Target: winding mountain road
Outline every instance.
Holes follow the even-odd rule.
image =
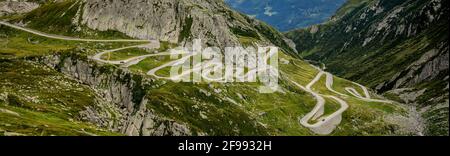
[[[311,112],[307,113],[304,117],[299,120],[300,124],[308,128],[315,133],[322,135],[326,135],[331,134],[334,130],[342,121],[342,115],[349,107],[348,103],[340,98],[332,95],[323,95],[313,91],[312,86],[318,82],[324,74],[326,77],[326,88],[335,94],[347,99],[349,95],[339,92],[333,89],[334,80],[333,75],[316,67],[314,67],[320,71],[315,78],[305,87],[292,80],[287,79],[292,83],[303,90],[311,94],[317,101],[316,105]],[[132,48],[139,48],[154,49],[160,47],[160,42],[156,40],[140,40],[120,39],[110,40],[88,39],[83,39],[57,35],[49,34],[0,21],[0,25],[4,25],[9,27],[45,37],[55,39],[72,41],[95,42],[145,42],[145,44],[131,46],[108,50],[96,54],[90,58],[99,62],[110,64],[120,65],[124,67],[128,67],[138,63],[144,59],[149,57],[160,56],[164,56],[176,54],[186,54],[180,59],[172,61],[148,71],[147,74],[161,79],[179,80],[182,76],[199,70],[216,71],[223,70],[223,66],[214,66],[213,70],[209,67],[215,63],[213,62],[205,64],[207,65],[196,66],[192,69],[179,75],[171,77],[163,77],[156,75],[156,72],[167,67],[179,65],[187,61],[192,56],[196,55],[196,53],[176,52],[164,52],[139,56],[134,57],[123,60],[117,60],[113,61],[100,59],[105,54],[110,53]],[[384,100],[372,99],[367,88],[359,84],[353,83],[362,89],[365,95],[363,97],[355,88],[347,87],[344,89],[353,96],[364,101],[372,102],[393,103],[390,101]],[[333,99],[341,105],[340,109],[330,115],[324,116],[326,102],[325,97]],[[201,75],[205,78],[211,78],[206,75]],[[316,123],[311,124],[311,120]],[[254,69],[258,71],[262,69]]]
[[[300,124],[308,128],[315,133],[321,135],[328,135],[332,133],[337,126],[341,123],[342,119],[342,115],[349,107],[348,103],[342,99],[332,95],[326,95],[320,94],[312,90],[312,86],[318,82],[323,75],[326,75],[326,83],[325,83],[327,90],[328,90],[344,98],[348,98],[349,95],[339,92],[333,89],[334,78],[332,74],[325,72],[321,69],[317,67],[315,67],[319,72],[315,78],[305,87],[301,85],[296,82],[289,79],[289,81],[297,86],[303,90],[313,95],[317,101],[316,105],[313,110],[300,119]],[[371,99],[370,94],[367,88],[359,84],[353,83],[362,89],[365,95],[365,98],[352,87],[346,87],[345,90],[355,97],[361,100],[369,102],[392,103],[392,101],[373,99]],[[340,104],[340,109],[333,113],[327,116],[324,116],[324,113],[326,102],[324,97],[330,98],[334,100]],[[314,124],[310,124],[310,121],[316,122]]]
[[[334,93],[344,97],[348,97],[348,95],[341,93],[333,89],[334,78],[332,74],[327,72],[325,73],[326,75],[326,86],[328,90]]]
[[[23,31],[40,36],[49,38],[54,39],[72,41],[93,42],[149,42],[152,40],[143,40],[125,39],[113,39],[109,40],[93,39],[84,39],[71,37],[63,36],[59,35],[49,34],[35,30],[19,26],[2,21],[0,21],[0,25],[4,25],[9,27]]]
[[[320,71],[316,77],[305,87],[301,85],[294,81],[290,80],[291,82],[303,90],[313,95],[317,101],[316,105],[313,110],[300,119],[300,124],[308,128],[316,134],[325,135],[331,134],[334,130],[340,123],[342,120],[342,113],[346,111],[349,107],[348,103],[341,99],[334,96],[324,95],[315,92],[310,88],[315,84],[316,84],[325,73],[326,72]],[[323,116],[325,111],[325,102],[326,102],[324,97],[328,97],[333,99],[337,101],[341,106],[339,110],[327,116]],[[310,124],[309,121],[316,121],[314,124]]]

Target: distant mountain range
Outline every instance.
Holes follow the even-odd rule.
[[[335,12],[338,8],[346,2],[346,0],[225,0],[231,7],[241,12],[266,22],[275,27],[281,31],[286,31],[298,28],[306,27],[312,25],[321,23],[328,20]]]

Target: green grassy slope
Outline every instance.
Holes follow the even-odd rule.
[[[374,5],[376,1],[368,2],[348,13],[338,21],[317,26],[319,31],[315,33],[311,33],[311,28],[293,31],[286,35],[298,43],[297,47],[300,55],[306,58],[321,61],[327,64],[330,70],[342,76],[359,82],[363,82],[367,85],[374,87],[381,82],[391,78],[395,74],[399,72],[418,59],[423,54],[448,39],[448,28],[444,25],[448,25],[448,20],[444,17],[429,24],[431,27],[420,26],[417,31],[417,34],[411,37],[407,37],[406,30],[401,34],[396,35],[394,30],[383,30],[379,33],[373,32],[374,27],[379,23],[392,11],[400,7],[408,7],[409,11],[402,12],[396,17],[402,17],[406,16],[411,18],[399,19],[388,24],[394,25],[396,21],[398,25],[411,24],[420,24],[417,22],[425,22],[422,16],[416,17],[413,9],[421,8],[428,3],[424,1],[415,1],[410,3],[406,0],[393,2],[383,1],[379,5],[384,11],[375,15],[375,11],[366,11],[368,6]],[[356,65],[363,65],[358,68],[352,68]],[[361,19],[362,15],[366,15],[366,19]],[[447,10],[439,10],[444,13]],[[373,41],[364,44],[365,41]]]
[[[159,114],[172,119],[189,123],[195,128],[204,130],[212,134],[232,135],[236,133],[246,135],[314,135],[307,129],[302,127],[298,122],[299,117],[309,112],[314,106],[316,102],[312,96],[296,87],[285,80],[282,80],[283,86],[286,90],[285,93],[276,93],[269,96],[256,92],[260,84],[213,84],[209,85],[203,84],[177,83],[167,82],[159,88],[148,90],[149,100],[148,107],[155,110]],[[332,135],[389,135],[394,133],[395,129],[391,131],[385,131],[391,127],[395,124],[383,120],[384,117],[389,115],[402,114],[402,109],[395,105],[389,105],[385,107],[378,107],[386,104],[373,104],[364,102],[354,98],[347,99],[351,105],[350,110],[344,114],[344,120],[350,120],[354,122],[344,122],[342,126],[347,128],[340,128]],[[305,62],[291,57],[287,55],[281,55],[282,59],[289,60],[290,63],[281,65],[281,69],[289,78],[294,80],[302,85],[308,84],[316,75],[318,71]],[[137,74],[141,74],[151,69],[153,63],[163,64],[171,60],[167,58],[150,58],[131,68]],[[74,43],[68,44],[61,41],[62,43],[48,39],[48,41],[35,45],[34,49],[40,49],[40,47],[56,47],[65,45],[69,48],[74,48],[69,45],[77,45]],[[22,53],[13,59],[43,56],[48,55],[47,50],[43,49],[35,52]],[[351,84],[347,80],[341,79],[337,79],[334,86],[338,91],[342,91]],[[324,82],[322,81],[313,87],[319,92],[329,93],[324,86]],[[327,113],[337,109],[336,104],[330,101]],[[26,38],[26,33],[16,37],[21,39],[17,44],[29,44],[22,38]],[[374,125],[380,126],[377,131],[365,132],[360,130],[372,129]],[[252,126],[247,124],[252,122],[266,126],[262,127],[255,125]],[[230,133],[229,126],[240,132],[234,132]],[[122,45],[110,45],[102,48],[109,47],[120,46]],[[83,55],[92,55],[85,51]],[[227,118],[228,124],[222,121]],[[27,47],[20,50],[27,51]],[[373,112],[369,114],[363,112]],[[119,59],[122,56],[117,55]],[[355,117],[359,119],[355,121]]]
[[[44,135],[42,136],[57,135],[61,136],[70,135],[122,135],[98,127],[83,120],[79,113],[87,107],[99,107],[98,103],[95,101],[96,95],[90,88],[86,87],[43,65],[21,60],[0,60],[0,135]]]
[[[305,86],[320,72],[306,62],[281,52],[281,59],[288,61],[280,65],[280,69],[283,73],[280,82],[283,91],[272,94],[260,94],[258,91],[259,83],[210,83],[206,84],[178,83],[162,80],[155,80],[159,86],[152,88],[145,88],[139,91],[140,95],[145,96],[148,100],[146,107],[159,115],[172,120],[188,124],[194,131],[198,130],[213,135],[315,135],[308,129],[299,124],[299,119],[312,110],[316,103],[314,97],[290,82],[292,80]],[[68,56],[77,55],[74,59],[87,60],[87,57],[103,50],[127,46],[121,43],[110,43],[98,44],[55,40],[47,39],[11,29],[2,26],[0,31],[1,39],[7,41],[7,46],[0,47],[2,76],[2,94],[9,94],[3,99],[1,108],[7,111],[0,112],[5,118],[0,118],[0,124],[5,125],[0,131],[15,132],[30,135],[85,135],[85,132],[103,135],[117,135],[114,133],[108,132],[77,119],[78,112],[86,106],[96,106],[94,91],[67,78],[53,70],[40,64],[24,61],[26,59],[61,53]],[[386,119],[395,116],[406,116],[405,107],[395,104],[372,103],[363,101],[354,97],[342,98],[350,104],[349,110],[343,114],[343,121],[332,135],[407,135],[411,133],[402,131],[397,123]],[[69,8],[73,5],[75,9],[78,3],[69,3],[73,0],[55,5],[50,3],[24,17],[31,23],[27,26],[46,32],[78,37],[101,38],[123,38],[115,33],[96,32],[77,33],[69,20],[74,11]],[[166,57],[147,58],[138,64],[129,68],[138,80],[144,77],[153,79],[153,77],[144,75],[148,70],[171,60]],[[282,43],[279,33],[263,24],[256,29],[266,33],[264,38],[272,38],[274,42]],[[114,60],[125,59],[138,53],[145,53],[142,49],[129,49],[133,52],[122,51],[110,54]],[[345,92],[344,87],[355,87],[350,81],[336,77],[334,87],[337,91]],[[337,96],[327,90],[323,79],[312,87],[316,92]],[[338,109],[337,103],[327,98],[326,115]],[[241,31],[235,31],[242,36],[255,39],[255,36]],[[44,22],[52,22],[52,28],[41,27]],[[38,97],[39,101],[29,102],[27,97]],[[22,89],[29,87],[31,92],[22,93]],[[10,111],[19,113],[21,117],[16,117]],[[41,128],[35,131],[30,127],[37,127]],[[57,89],[44,89],[51,86]],[[55,75],[62,78],[54,80]],[[55,93],[55,98],[48,97]],[[32,14],[40,15],[34,18]],[[77,124],[70,124],[72,120]],[[111,67],[112,70],[120,67]],[[15,98],[9,99],[10,95]]]
[[[415,92],[424,89],[428,90],[421,96],[419,101],[409,102],[418,105],[418,109],[424,109],[428,107],[434,107],[440,103],[447,103],[447,107],[434,110],[439,113],[424,115],[430,127],[442,127],[427,133],[433,135],[448,135],[448,110],[448,86],[446,90],[448,72],[448,62],[443,65],[447,70],[431,71],[435,76],[421,80],[411,80],[424,73],[425,64],[433,62],[438,66],[437,58],[448,58],[448,19],[445,15],[449,13],[447,7],[438,7],[448,5],[448,1],[421,1],[405,0],[391,1],[385,0],[375,1],[351,0],[337,12],[336,18],[329,22],[324,24],[305,29],[291,31],[285,34],[296,42],[299,55],[305,58],[325,63],[330,71],[340,76],[363,84],[371,87],[382,93],[399,88],[413,88],[411,92]],[[435,50],[438,54],[427,60],[421,60],[425,54]],[[392,99],[407,103],[396,95]],[[433,101],[433,99],[440,99],[444,96],[444,100]],[[406,78],[408,82],[402,82],[402,78]],[[413,63],[418,64],[413,67]]]

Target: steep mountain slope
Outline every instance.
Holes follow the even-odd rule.
[[[20,60],[0,60],[0,131],[0,136],[5,135],[34,135],[38,136],[59,135],[81,135],[85,136],[98,135],[122,135],[122,134],[110,131],[105,128],[99,128],[93,123],[81,120],[86,116],[79,114],[87,107],[98,108],[107,106],[106,102],[100,99],[98,95],[88,87],[80,84],[76,81],[52,69],[41,64]],[[114,125],[114,119],[107,123],[103,123]]]
[[[28,13],[2,17],[6,22],[0,22],[0,40],[5,41],[0,47],[0,62],[13,62],[0,64],[5,74],[1,82],[8,85],[0,90],[4,98],[0,98],[1,114],[9,118],[14,114],[24,115],[30,112],[44,120],[57,115],[64,124],[51,124],[27,118],[27,126],[19,127],[22,119],[12,120],[0,120],[0,130],[7,134],[14,132],[27,135],[39,135],[42,130],[35,130],[35,126],[54,130],[50,134],[80,135],[72,133],[65,133],[65,129],[70,129],[70,123],[83,123],[77,129],[91,133],[98,132],[82,127],[96,125],[98,130],[114,134],[119,133],[127,135],[299,135],[416,135],[419,131],[408,113],[408,108],[367,91],[365,87],[347,80],[326,73],[304,61],[289,55],[293,54],[278,31],[263,23],[249,18],[230,9],[220,1],[199,0],[195,1],[177,0],[134,1],[114,0],[98,0],[86,1],[67,0],[63,1],[50,1]],[[163,54],[175,46],[191,44],[193,38],[202,38],[204,45],[215,45],[221,47],[234,44],[247,46],[264,45],[276,45],[282,47],[280,54],[280,68],[279,91],[272,94],[263,94],[259,92],[260,83],[177,83],[160,77],[169,75],[170,67],[159,70],[153,74],[149,74],[151,70],[173,61],[170,56],[165,55],[153,56],[157,54]],[[78,88],[60,87],[69,91],[68,95],[77,94],[81,87],[86,93],[78,97],[92,97],[91,101],[84,101],[74,98],[66,102],[61,90],[55,90],[56,99],[47,101],[39,88],[25,95],[21,95],[21,85],[15,85],[17,77],[9,76],[24,70],[33,73],[41,71],[46,68],[52,74],[64,76],[68,79],[52,79],[42,75],[45,84],[78,84]],[[27,106],[58,106],[54,114],[48,113],[48,109],[34,109]],[[36,77],[27,76],[21,81],[42,84]],[[114,42],[110,40],[137,39],[136,42]],[[14,68],[15,64],[27,64],[22,68]],[[8,96],[15,97],[20,100],[9,100]],[[31,65],[36,68],[26,68]]]
[[[287,52],[295,51],[284,40],[284,36],[266,24],[249,18],[229,9],[225,3],[221,1],[211,1],[207,0],[195,1],[164,0],[142,1],[117,1],[95,0],[84,1],[80,0],[67,0],[56,5],[49,3],[39,8],[28,14],[22,22],[27,23],[29,27],[39,29],[45,32],[59,33],[82,37],[94,33],[90,30],[107,31],[111,33],[120,32],[133,38],[146,39],[155,39],[183,45],[191,45],[193,39],[201,38],[204,45],[221,47],[253,44],[257,43],[263,45],[274,44],[282,48]]]
[[[423,113],[428,125],[427,134],[438,135],[448,135],[448,54],[448,12],[448,1],[442,0],[419,1],[411,0],[400,0],[396,1],[384,0],[352,0],[339,10],[335,18],[326,24],[313,26],[307,29],[297,30],[287,33],[288,37],[294,40],[300,55],[308,59],[319,61],[325,63],[331,71],[339,75],[364,84],[370,86],[380,92],[390,96],[403,102],[418,106],[418,111]]]
[[[39,5],[38,3],[30,1],[15,1],[5,0],[1,0],[0,3],[0,16],[2,16],[19,13],[23,13],[28,12],[37,8]]]
[[[275,27],[281,31],[286,31],[298,28],[306,27],[314,24],[318,24],[323,22],[329,19],[333,14],[346,0],[225,0],[231,7],[237,10],[261,20],[266,22]]]

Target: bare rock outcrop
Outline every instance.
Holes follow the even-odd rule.
[[[80,15],[81,20],[73,20],[82,22],[78,24],[85,25],[92,29],[103,31],[110,30],[116,30],[134,38],[147,39],[155,39],[183,44],[187,46],[192,45],[192,39],[202,39],[203,46],[214,46],[222,48],[232,46],[242,46],[240,38],[243,37],[252,38],[251,42],[255,42],[261,45],[272,45],[289,47],[279,32],[270,30],[272,28],[246,16],[232,10],[222,1],[200,0],[193,1],[179,0],[141,0],[137,1],[127,0],[90,0],[84,2],[83,11]]]
[[[39,7],[39,4],[34,2],[21,1],[15,0],[6,0],[8,1],[4,1],[0,2],[0,16],[2,16],[19,13],[26,13],[31,11]]]
[[[147,102],[146,95],[143,90],[148,86],[158,85],[154,80],[143,77],[139,75],[134,75],[127,71],[113,67],[100,65],[78,57],[76,54],[66,56],[61,55],[47,56],[41,61],[49,66],[74,79],[93,88],[102,98],[96,103],[100,103],[95,107],[90,107],[80,113],[82,119],[96,124],[103,127],[131,136],[183,136],[194,135],[186,124],[175,121],[156,114],[153,110],[146,108]]]

